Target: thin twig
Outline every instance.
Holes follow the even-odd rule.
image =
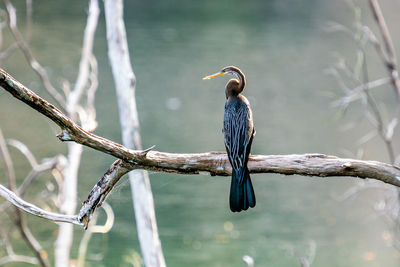
[[[65,110],[66,105],[64,97],[63,97],[51,83],[47,72],[34,57],[29,47],[17,27],[17,22],[16,11],[14,7],[9,0],[3,0],[8,12],[9,20],[9,26],[14,37],[18,45],[22,52],[34,71],[38,74],[45,88],[58,104]]]
[[[369,3],[375,19],[377,21],[385,46],[387,55],[385,57],[381,57],[385,64],[387,68],[392,81],[393,86],[397,97],[400,104],[400,81],[397,66],[397,62],[394,48],[392,40],[387,26],[378,1],[376,0],[370,0]]]
[[[357,52],[357,58],[354,70],[345,64],[341,64],[339,68],[343,69],[345,74],[352,80],[359,84],[362,90],[363,95],[355,90],[345,90],[346,95],[342,100],[338,101],[341,106],[347,108],[350,103],[355,100],[361,99],[367,120],[373,125],[386,147],[391,164],[396,164],[395,152],[392,138],[400,115],[400,81],[398,75],[398,71],[397,62],[392,41],[380,7],[378,1],[374,0],[370,0],[369,3],[383,40],[384,48],[369,27],[361,23],[361,9],[353,4],[353,8],[355,12],[356,28],[357,31],[353,34],[355,40],[360,49]],[[371,93],[371,82],[369,82],[365,48],[368,43],[372,43],[385,66],[389,74],[389,78],[394,90],[398,104],[395,117],[388,122],[386,122],[375,99]],[[356,194],[360,191],[370,188],[386,189],[384,203],[382,210],[385,217],[389,218],[397,230],[399,230],[399,205],[400,189],[369,181],[357,185],[349,189],[341,198],[345,199]],[[339,79],[339,84],[341,88],[347,88],[337,71],[332,73]],[[364,139],[374,136],[374,132],[366,135]],[[394,244],[399,243],[399,239],[395,238]]]
[[[87,21],[83,37],[83,41],[81,57],[78,74],[74,87],[67,96],[67,113],[72,120],[77,121],[78,117],[82,128],[87,131],[93,131],[97,125],[95,118],[94,108],[87,108],[81,105],[81,99],[85,91],[92,96],[92,104],[94,107],[94,97],[97,87],[97,82],[89,83],[93,80],[97,80],[97,66],[95,58],[93,54],[93,44],[99,16],[99,8],[97,0],[89,0],[89,11],[87,17]],[[70,215],[75,213],[77,203],[78,181],[78,172],[83,148],[80,144],[74,143],[68,143],[68,153],[67,158],[68,164],[65,169],[62,192],[62,199],[60,207],[60,212]],[[59,227],[58,236],[55,245],[55,266],[62,267],[67,266],[70,258],[70,252],[73,241],[73,229],[72,225],[62,224]]]
[[[388,129],[385,125],[383,118],[376,102],[372,95],[370,93],[370,89],[371,82],[369,82],[367,65],[366,60],[365,52],[362,44],[358,44],[360,45],[359,51],[361,56],[360,62],[361,72],[362,70],[363,81],[361,81],[357,74],[343,61],[336,67],[341,69],[347,76],[359,85],[354,89],[349,91],[347,95],[339,101],[340,105],[343,107],[347,107],[351,102],[355,100],[356,96],[355,90],[362,92],[364,97],[358,96],[365,100],[365,104],[369,106],[371,110],[374,121],[369,120],[376,128],[379,135],[384,142],[388,153],[391,164],[394,164],[395,159],[395,155],[391,135],[386,134]],[[342,83],[339,84],[342,86]],[[341,76],[339,75],[337,78]]]
[[[28,47],[31,42],[32,36],[32,23],[33,5],[32,0],[26,0],[26,34],[25,34],[26,42],[28,45]]]
[[[394,164],[395,158],[394,150],[392,142],[391,137],[388,136],[386,132],[386,128],[384,124],[382,116],[378,107],[378,105],[375,100],[371,95],[369,91],[368,84],[369,80],[368,71],[365,54],[365,50],[362,50],[363,55],[363,60],[362,64],[363,68],[363,73],[364,81],[361,83],[365,86],[363,91],[367,99],[367,101],[371,108],[375,116],[375,118],[378,124],[377,125],[377,129],[379,134],[381,138],[384,142],[387,150],[388,151],[389,159],[391,164]]]
[[[68,97],[67,104],[67,110],[71,116],[71,113],[76,111],[76,107],[79,103],[79,101],[89,80],[90,76],[90,71],[91,61],[94,56],[92,52],[95,33],[97,26],[98,19],[100,11],[97,0],[91,0],[89,6],[89,12],[83,40],[82,53],[79,69],[78,76],[73,89]]]
[[[84,234],[81,240],[79,247],[78,261],[77,265],[78,267],[82,267],[85,265],[85,261],[87,249],[90,240],[93,233],[108,233],[111,229],[114,223],[114,213],[111,206],[106,202],[103,202],[102,208],[103,208],[105,212],[107,217],[106,221],[104,225],[95,225],[97,220],[97,218],[96,213],[93,217],[90,224]]]
[[[27,244],[35,255],[39,262],[41,266],[45,267],[49,266],[47,259],[47,255],[39,243],[30,231],[27,226],[25,218],[21,211],[16,206],[16,217],[14,220],[14,222],[17,226],[21,235]],[[14,170],[9,152],[6,146],[6,142],[0,129],[0,149],[4,159],[5,159],[8,176],[7,176],[10,189],[15,192],[17,191]]]
[[[0,128],[0,152],[5,164],[6,168],[8,185],[9,188],[14,191],[17,189],[15,181],[15,173],[12,160],[7,148],[6,142],[1,130]]]
[[[32,257],[22,255],[18,255],[14,254],[12,255],[8,255],[1,258],[0,259],[0,266],[5,265],[9,263],[15,263],[19,262],[22,263],[26,263],[34,265],[37,265],[38,263],[37,259]]]
[[[38,164],[34,169],[33,167],[26,177],[20,186],[19,186],[17,191],[20,196],[23,196],[28,188],[36,178],[37,177],[41,174],[50,170],[53,170],[61,167],[58,167],[62,158],[63,157],[57,156],[52,158],[43,160],[42,164]]]
[[[6,139],[7,145],[8,145],[13,147],[20,151],[23,154],[30,164],[32,168],[35,168],[38,164],[36,159],[32,153],[27,146],[23,143],[17,140],[13,139]]]
[[[16,43],[17,42],[13,43],[7,47],[7,48],[0,52],[0,60],[4,60],[8,58],[8,57],[12,55],[12,52],[16,50],[18,48],[18,44]]]
[[[25,178],[22,183],[17,190],[18,195],[22,197],[25,193],[26,190],[35,178],[41,174],[47,171],[55,169],[55,168],[62,169],[65,164],[65,157],[61,155],[50,158],[43,159],[41,163],[38,163],[36,159],[32,153],[27,146],[23,143],[17,140],[13,139],[7,139],[6,141],[7,145],[11,146],[15,148],[22,153],[23,156],[27,159],[31,166],[31,170]]]
[[[30,203],[25,201],[19,197],[13,192],[4,186],[0,184],[0,196],[4,198],[15,206],[21,209],[30,214],[50,220],[54,222],[61,222],[70,223],[82,226],[81,222],[78,222],[76,215],[67,215],[49,212],[38,207]]]

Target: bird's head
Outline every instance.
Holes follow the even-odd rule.
[[[226,86],[226,93],[227,97],[231,95],[236,95],[242,92],[244,89],[246,83],[245,76],[241,70],[237,67],[233,66],[228,66],[223,68],[220,72],[204,77],[203,80],[209,79],[220,76],[228,74],[230,74],[236,77],[238,79],[230,79]]]

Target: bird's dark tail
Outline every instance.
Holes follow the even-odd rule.
[[[232,212],[239,212],[243,210],[247,210],[250,207],[254,207],[256,204],[256,200],[255,195],[250,177],[248,168],[246,167],[239,169],[235,170],[234,168],[232,171],[232,177],[230,195],[230,208]]]

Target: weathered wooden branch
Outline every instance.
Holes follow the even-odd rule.
[[[375,161],[367,161],[350,159],[346,159],[320,154],[306,154],[298,155],[295,154],[291,155],[250,155],[248,166],[251,173],[273,173],[289,175],[297,175],[323,177],[342,176],[350,176],[362,178],[369,178],[379,180],[393,185],[400,186],[400,168],[392,165]],[[145,169],[162,172],[172,172],[182,174],[202,174],[202,173],[221,176],[231,176],[231,168],[226,153],[218,152],[191,154],[178,154],[150,151],[147,155],[147,159],[150,164],[145,165],[133,164],[119,160],[115,161],[110,168],[97,183],[91,191],[87,199],[84,203],[78,216],[80,221],[82,221],[86,228],[92,214],[95,210],[104,200],[113,187],[124,174],[136,168]]]
[[[10,93],[15,97],[30,106],[50,119],[60,127],[62,131],[57,137],[62,141],[73,141],[100,151],[128,161],[134,162],[135,157],[140,157],[144,153],[141,151],[132,151],[117,143],[95,135],[82,129],[82,128],[68,117],[56,107],[34,93],[34,92],[27,88],[2,69],[0,69],[0,86]]]
[[[146,150],[130,150],[119,144],[85,131],[55,107],[24,86],[0,68],[0,86],[17,98],[52,120],[62,129],[62,134],[57,136],[63,141],[73,141],[122,159],[113,163],[114,169],[118,163],[120,169],[114,177],[120,176],[134,169],[144,169],[152,171],[186,174],[200,174],[205,173],[213,175],[226,176],[231,175],[231,167],[225,152],[216,152],[185,154],[169,153]],[[400,168],[392,165],[376,161],[369,161],[350,159],[346,159],[320,154],[305,154],[301,155],[250,155],[248,166],[251,173],[276,173],[288,175],[300,175],[321,177],[336,176],[349,176],[374,179],[400,187]],[[86,203],[93,202],[93,207],[84,206],[83,210],[94,210],[103,200],[116,180],[110,178],[110,182],[99,182],[92,191]],[[79,217],[83,222],[85,212],[81,212]],[[104,192],[98,191],[97,185]]]
[[[95,185],[89,194],[88,199],[84,201],[81,209],[78,215],[78,220],[83,223],[86,230],[89,223],[92,215],[97,207],[101,206],[107,196],[115,185],[120,179],[124,175],[130,171],[129,167],[123,161],[119,159],[114,162],[111,166]]]
[[[0,184],[0,196],[4,198],[15,206],[24,211],[36,216],[40,217],[56,222],[63,222],[70,223],[78,225],[82,225],[82,223],[78,221],[76,215],[67,215],[49,212],[38,207],[30,203],[25,201],[19,197],[13,192],[4,186]]]

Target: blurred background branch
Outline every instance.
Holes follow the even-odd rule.
[[[9,263],[26,263],[34,265],[36,265],[39,263],[37,258],[21,255],[15,254],[12,245],[7,236],[7,234],[2,228],[1,230],[2,242],[3,244],[6,248],[7,255],[0,258],[0,266],[5,265]]]
[[[140,150],[142,149],[139,127],[139,118],[136,106],[135,90],[136,82],[136,78],[132,69],[126,35],[125,24],[123,18],[123,0],[104,0],[106,23],[109,60],[112,70],[117,98],[123,145],[129,149]],[[129,177],[135,214],[137,229],[143,258],[145,266],[166,266],[164,257],[158,232],[153,196],[148,173],[144,170],[137,169],[129,173]]]
[[[56,101],[59,106],[67,112],[70,117],[79,122],[82,128],[88,131],[94,130],[98,124],[95,119],[96,115],[94,104],[94,96],[98,86],[97,75],[97,62],[92,52],[94,36],[99,15],[99,9],[97,1],[93,0],[89,2],[89,9],[86,28],[84,34],[82,49],[82,55],[77,79],[73,90],[69,89],[69,82],[64,79],[62,87],[65,97],[61,95],[51,81],[47,70],[38,62],[29,46],[32,38],[32,24],[33,4],[31,0],[26,0],[26,23],[25,40],[17,26],[17,12],[10,0],[3,0],[4,4],[6,8],[8,25],[14,39],[21,51],[33,70],[39,75],[41,83],[46,90]],[[82,145],[75,143],[69,143],[67,155],[64,159],[63,171],[53,175],[58,185],[59,189],[58,195],[53,197],[54,203],[63,215],[46,212],[34,206],[26,207],[29,212],[34,212],[38,213],[42,216],[51,216],[47,218],[65,220],[79,225],[74,215],[76,207],[77,193],[77,179],[80,163],[82,151]],[[55,243],[55,266],[70,266],[70,251],[73,240],[73,229],[71,224],[60,224],[57,239]],[[22,193],[29,185],[33,178],[41,172],[41,167],[45,170],[47,166],[38,166],[32,157],[27,157],[32,166],[32,170],[21,186]],[[6,192],[4,196],[12,197],[16,204],[24,204],[23,200]],[[22,143],[18,144],[14,142],[20,148],[24,149]],[[84,93],[86,100],[82,100]],[[56,158],[60,159],[61,155]]]
[[[397,61],[393,44],[388,27],[387,26],[378,1],[376,0],[369,0],[372,12],[377,23],[379,27],[386,50],[386,54],[381,52],[381,58],[385,64],[387,68],[390,77],[392,81],[393,87],[395,91],[399,105],[400,105],[400,81],[398,71]],[[376,38],[373,39],[376,40]]]
[[[97,126],[95,109],[94,108],[94,96],[98,86],[97,77],[97,63],[92,51],[94,39],[100,11],[97,0],[90,0],[85,30],[84,31],[81,56],[78,73],[73,90],[68,93],[66,101],[66,110],[71,119],[75,121],[79,118],[80,126],[86,131],[93,131]],[[67,160],[68,164],[65,169],[62,197],[62,201],[60,207],[60,212],[70,215],[75,214],[77,205],[78,179],[78,173],[80,165],[83,148],[80,144],[71,142],[68,146]],[[59,231],[55,246],[55,261],[56,267],[66,267],[70,265],[70,252],[73,240],[73,228],[71,224],[60,224]],[[82,99],[86,92],[86,104]]]
[[[9,215],[10,217],[18,228],[21,235],[38,260],[41,266],[49,266],[47,259],[47,252],[43,250],[39,243],[30,231],[27,226],[25,218],[20,209],[29,210],[33,212],[37,212],[34,207],[24,202],[18,201],[19,199],[15,194],[17,190],[15,172],[12,160],[9,152],[7,148],[6,142],[0,129],[0,148],[1,154],[6,166],[7,174],[8,186],[12,191],[8,190],[2,185],[0,183],[0,195],[6,198],[14,204],[15,208],[15,217]]]
[[[394,140],[396,130],[400,116],[400,80],[398,74],[397,60],[394,47],[391,36],[382,11],[379,2],[375,0],[369,0],[369,7],[381,36],[382,42],[378,39],[371,28],[363,23],[361,9],[354,1],[349,2],[353,11],[355,23],[354,29],[335,23],[331,24],[330,29],[336,31],[342,31],[352,37],[357,45],[356,58],[355,64],[349,63],[345,58],[340,58],[338,63],[327,72],[334,76],[343,90],[345,95],[333,103],[335,107],[340,107],[343,115],[350,105],[360,101],[363,108],[363,117],[372,125],[373,130],[367,133],[357,141],[359,146],[363,145],[370,141],[373,137],[378,136],[385,146],[389,161],[394,166],[400,166],[400,155]],[[369,189],[382,190],[386,193],[381,205],[376,204],[376,212],[384,214],[392,227],[394,239],[391,245],[399,250],[400,248],[400,190],[398,187],[388,186],[372,181],[361,182],[347,190],[337,199],[341,201],[346,200],[361,193]],[[370,82],[369,74],[370,68],[367,63],[367,58],[372,57],[367,52],[368,48],[372,45],[388,73],[388,77],[384,77]],[[394,106],[394,110],[388,111],[390,103],[378,102],[376,95],[380,92],[375,88],[386,85],[389,81],[393,89],[395,102]],[[358,86],[354,88],[350,88],[347,84],[353,84],[354,82]]]
[[[61,107],[65,109],[66,105],[65,103],[65,99],[52,84],[50,80],[46,70],[40,64],[33,55],[27,43],[25,42],[23,37],[17,27],[17,20],[16,9],[9,0],[3,0],[4,3],[7,9],[8,19],[8,24],[11,31],[15,39],[18,46],[25,56],[26,59],[32,68],[39,76],[44,86],[48,92],[53,98]]]
[[[77,219],[77,215],[67,215],[49,212],[34,205],[30,203],[25,201],[19,197],[13,192],[4,186],[0,184],[0,195],[16,207],[29,213],[33,215],[47,219],[54,222],[63,222],[70,223],[78,225],[82,225]]]
[[[104,225],[96,225],[97,219],[96,213],[95,215],[94,215],[81,240],[79,247],[79,253],[77,263],[77,267],[81,267],[85,266],[85,261],[88,245],[91,238],[94,233],[100,233],[104,234],[109,232],[111,229],[114,223],[114,213],[111,206],[106,202],[102,202],[102,207],[105,212],[107,216],[107,219]]]

